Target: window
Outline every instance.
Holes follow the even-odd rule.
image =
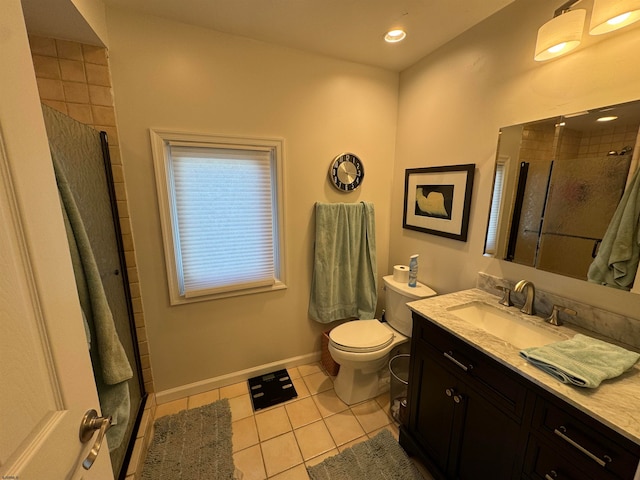
[[[503,206],[503,202],[504,184],[506,180],[506,172],[508,163],[508,159],[504,157],[500,157],[496,163],[493,193],[492,198],[485,247],[485,254],[496,255],[500,227],[499,223]]]
[[[171,302],[175,304],[267,291],[284,288],[282,185],[282,140],[237,138],[183,134],[151,130],[151,134]]]

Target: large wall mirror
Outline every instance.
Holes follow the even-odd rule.
[[[637,269],[638,241],[638,216],[640,212],[640,179],[635,181],[640,156],[637,148],[640,129],[640,100],[502,128],[499,133],[493,194],[484,254],[519,264],[630,291]]]

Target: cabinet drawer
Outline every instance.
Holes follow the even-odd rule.
[[[629,441],[612,430],[584,414],[567,406],[560,407],[547,399],[538,396],[536,404],[532,428],[540,432],[555,445],[576,455],[582,469],[589,472],[595,478],[605,478],[605,472],[609,472],[617,478],[626,479],[633,479],[638,465],[638,446],[633,447]]]
[[[601,480],[616,478],[613,475],[606,472],[598,477],[593,477],[581,470],[571,456],[565,455],[563,451],[556,448],[543,441],[541,443],[537,438],[532,437],[528,446],[525,470],[527,478],[538,480],[584,480],[588,479]]]
[[[432,348],[436,350],[441,358],[451,367],[452,371],[457,372],[467,383],[480,390],[495,404],[505,412],[519,419],[523,414],[527,391],[526,386],[518,380],[516,374],[500,364],[472,347],[463,341],[418,315],[414,313],[414,321],[413,336],[418,338],[417,348]],[[423,347],[419,347],[422,342]]]

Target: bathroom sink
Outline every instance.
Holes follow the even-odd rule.
[[[536,346],[540,346],[550,343],[565,340],[566,338],[547,329],[529,322],[515,315],[482,302],[472,302],[463,305],[447,308],[450,313],[467,322],[503,340],[520,349]],[[538,317],[532,317],[533,321],[544,321]]]

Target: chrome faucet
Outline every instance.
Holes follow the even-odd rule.
[[[526,289],[526,299],[524,304],[521,309],[521,313],[522,312],[529,315],[534,315],[535,313],[534,303],[535,297],[535,287],[533,283],[527,280],[521,280],[514,286],[514,291],[521,292]]]

